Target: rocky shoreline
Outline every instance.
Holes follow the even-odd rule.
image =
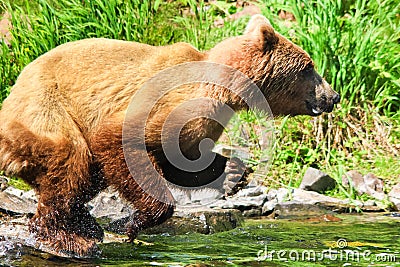
[[[341,221],[335,214],[361,211],[368,212],[394,212],[400,210],[400,184],[395,185],[389,193],[385,193],[383,181],[372,174],[362,175],[354,171],[348,172],[343,179],[343,185],[352,186],[356,193],[370,195],[369,200],[363,202],[358,200],[340,199],[324,195],[323,192],[336,187],[336,181],[319,170],[309,168],[306,173],[299,188],[289,188],[269,189],[252,181],[235,195],[210,201],[210,197],[218,194],[210,190],[203,190],[191,195],[186,192],[174,191],[173,193],[178,203],[186,203],[178,206],[173,217],[163,224],[144,231],[145,234],[164,234],[175,235],[195,232],[205,234],[210,234],[233,229],[242,225],[246,217],[268,216],[277,219],[293,218],[297,219],[321,221]],[[35,243],[27,230],[27,222],[36,210],[37,200],[33,191],[23,191],[8,185],[6,177],[0,177],[0,256],[7,251],[11,250],[18,244],[38,248],[43,251],[51,251],[46,248]],[[89,210],[109,234],[105,237],[105,242],[119,241],[124,239],[119,234],[124,234],[126,221],[136,212],[121,199],[115,191],[108,189],[88,203]],[[195,199],[196,203],[192,205],[187,203]]]

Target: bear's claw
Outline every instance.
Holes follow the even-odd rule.
[[[225,180],[223,184],[223,188],[225,192],[225,196],[228,196],[233,195],[243,188],[248,184],[247,178],[248,176],[252,171],[249,167],[248,169],[245,164],[239,159],[234,157],[234,158],[229,159],[226,164],[225,170],[226,176]]]

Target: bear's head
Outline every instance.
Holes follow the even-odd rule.
[[[255,15],[250,20],[246,28],[244,35],[225,40],[211,50],[209,54],[209,59],[215,62],[222,63],[240,70],[256,83],[265,96],[274,115],[307,115],[316,116],[326,112],[331,112],[335,104],[340,101],[340,97],[316,71],[312,60],[306,52],[296,45],[275,31],[268,20],[263,15]]]

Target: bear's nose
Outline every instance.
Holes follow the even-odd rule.
[[[332,99],[333,103],[334,104],[335,104],[339,103],[341,98],[339,94],[336,93],[333,97]]]

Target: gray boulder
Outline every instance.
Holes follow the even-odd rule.
[[[328,175],[321,171],[317,169],[310,167],[306,170],[306,171],[303,178],[299,188],[304,190],[313,191],[321,193],[328,190],[335,188],[336,184],[336,181]]]
[[[369,173],[363,177],[361,173],[353,170],[346,173],[342,178],[342,184],[346,187],[353,186],[355,190],[359,195],[366,194],[376,199],[380,200],[384,200],[388,196],[383,192],[384,186],[384,182],[373,174]]]
[[[231,230],[242,225],[244,220],[242,214],[239,210],[227,209],[208,209],[203,207],[201,208],[196,208],[190,209],[186,208],[175,211],[174,216],[162,224],[145,230],[142,232],[148,234],[167,234],[176,235],[190,233],[211,234]]]
[[[33,190],[27,191],[20,190],[10,186],[3,191],[0,191],[0,209],[7,213],[12,214],[35,214],[37,205],[37,200],[35,194]]]
[[[397,211],[400,211],[400,183],[399,183],[395,185],[389,193],[388,196],[389,196],[389,200],[393,203],[394,207]]]

